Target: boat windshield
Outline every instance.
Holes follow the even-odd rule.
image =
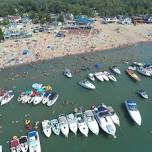
[[[129,101],[127,102],[129,110],[133,111],[137,111],[137,104],[136,103],[132,101]]]

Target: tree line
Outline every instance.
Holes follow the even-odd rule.
[[[32,17],[35,13],[40,14],[44,14],[47,16],[48,13],[55,13],[67,12],[76,15],[85,14],[83,15],[93,16],[95,11],[94,10],[98,12],[100,16],[112,16],[120,14],[123,15],[131,15],[148,14],[152,14],[152,0],[0,0],[0,16],[2,17],[10,15],[17,15],[15,14],[21,15],[25,13],[29,13]]]

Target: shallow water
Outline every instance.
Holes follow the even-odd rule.
[[[46,152],[53,151],[58,152],[62,150],[64,152],[91,152],[96,150],[101,151],[106,150],[106,152],[115,151],[131,152],[134,150],[140,152],[151,149],[152,132],[152,123],[150,117],[152,114],[152,83],[150,78],[146,78],[140,75],[142,81],[138,83],[133,81],[124,73],[128,65],[123,61],[127,61],[130,63],[133,61],[137,61],[149,63],[152,63],[152,43],[133,45],[127,48],[116,49],[109,51],[99,52],[59,58],[41,63],[9,68],[0,72],[0,88],[14,89],[16,95],[13,101],[2,107],[0,107],[0,124],[2,127],[0,130],[0,144],[2,144],[4,152],[9,152],[9,144],[6,142],[11,139],[15,135],[20,136],[26,134],[27,132],[24,127],[25,114],[30,113],[30,118],[33,122],[37,121],[41,121],[44,119],[49,119],[56,118],[59,114],[72,112],[75,107],[83,106],[87,108],[103,102],[108,105],[112,106],[118,114],[120,118],[121,127],[117,127],[117,133],[116,131],[117,138],[115,139],[107,135],[101,130],[99,135],[95,136],[90,131],[88,139],[80,134],[80,133],[76,136],[70,133],[69,138],[66,138],[61,135],[58,137],[52,134],[51,138],[46,138],[41,131],[40,127],[38,130],[40,134],[42,152]],[[59,92],[60,96],[57,102],[53,106],[49,108],[41,104],[34,106],[30,104],[21,104],[16,101],[19,90],[26,90],[26,88],[30,88],[34,82],[40,82],[44,84],[52,84],[53,90]],[[95,82],[96,87],[96,91],[90,91],[80,87],[77,83],[80,80],[86,77],[89,72],[104,70],[107,70],[112,65],[118,65],[123,74],[121,76],[117,77],[118,81],[117,83]],[[122,103],[129,98],[136,100],[143,119],[143,123],[141,128],[134,124],[126,112]],[[136,91],[141,88],[143,88],[149,93],[149,100],[145,101],[136,95]],[[65,67],[70,68],[73,73],[73,79],[68,79],[63,76],[63,70]],[[95,68],[95,63],[101,63],[101,68],[99,69]],[[12,124],[12,120],[20,122]],[[81,70],[86,67],[88,70]],[[67,102],[70,104],[62,104]]]

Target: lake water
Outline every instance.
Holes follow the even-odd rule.
[[[75,107],[83,106],[88,109],[93,105],[104,103],[113,107],[120,117],[121,126],[117,128],[117,133],[116,131],[117,138],[115,139],[107,135],[101,130],[99,135],[95,136],[90,131],[88,139],[79,133],[75,136],[71,132],[68,139],[63,136],[64,135],[56,136],[52,134],[50,138],[46,138],[41,131],[41,128],[38,129],[40,136],[42,152],[48,152],[52,151],[59,152],[59,151],[66,152],[81,152],[104,151],[109,152],[111,151],[118,152],[122,151],[127,152],[139,151],[137,152],[149,151],[152,147],[151,143],[152,137],[152,123],[151,119],[152,113],[152,79],[139,75],[142,80],[141,82],[134,82],[126,75],[125,71],[128,65],[123,61],[127,61],[130,63],[133,61],[152,63],[152,43],[145,43],[123,48],[106,51],[59,58],[41,63],[10,68],[0,71],[0,88],[14,89],[16,95],[13,101],[2,107],[0,107],[0,126],[3,126],[0,130],[0,144],[2,144],[4,152],[9,152],[9,144],[6,142],[11,139],[15,135],[20,136],[26,134],[27,132],[24,127],[25,114],[29,113],[32,122],[55,118],[60,114],[72,112]],[[54,91],[57,91],[60,95],[58,100],[51,108],[41,104],[34,106],[31,104],[22,104],[17,102],[17,97],[19,90],[25,90],[32,87],[30,86],[36,82],[40,82],[44,84],[51,84]],[[110,83],[96,81],[95,84],[97,89],[94,91],[90,91],[83,88],[78,85],[78,81],[86,77],[88,73],[97,71],[106,70],[113,65],[118,65],[123,74],[117,77],[118,81],[117,83],[109,82]],[[142,126],[135,125],[126,112],[122,103],[127,99],[134,99],[137,101],[139,110],[140,110],[143,121]],[[149,95],[149,100],[146,101],[137,96],[136,91],[141,88],[145,89]],[[65,67],[70,68],[73,74],[73,79],[68,79],[63,76],[63,71]],[[101,68],[97,69],[95,66],[96,62],[101,64]],[[12,121],[19,121],[18,123],[12,124]],[[87,67],[88,70],[81,70]],[[63,104],[68,103],[70,104]]]

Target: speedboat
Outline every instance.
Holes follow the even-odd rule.
[[[118,68],[117,66],[112,66],[111,70],[115,73],[117,74],[121,74],[121,72]]]
[[[59,96],[59,94],[55,92],[52,92],[50,96],[49,95],[49,100],[46,104],[48,105],[46,106],[52,106],[57,100]]]
[[[34,102],[37,95],[33,96],[32,96],[28,103],[33,103]]]
[[[8,91],[6,95],[2,98],[1,102],[1,106],[3,106],[3,105],[8,103],[13,99],[14,95],[12,90]]]
[[[27,136],[22,136],[19,138],[20,148],[21,152],[27,152],[28,150],[28,146],[29,148],[28,143],[28,141]]]
[[[85,88],[92,90],[96,89],[95,85],[85,79],[86,80],[81,80],[79,83],[79,85]]]
[[[112,120],[116,125],[120,126],[120,121],[118,116],[112,107],[108,106],[108,108],[106,105],[102,104],[106,109],[107,107],[107,109]]]
[[[19,140],[15,135],[12,140],[10,142],[10,148],[11,152],[20,152],[20,147]]]
[[[89,130],[87,125],[84,119],[83,114],[82,112],[78,112],[80,113],[76,113],[75,116],[77,120],[78,126],[79,129],[81,133],[87,137],[88,137]]]
[[[24,98],[24,103],[28,103],[31,99],[31,96],[29,95],[25,95]]]
[[[0,102],[3,98],[3,97],[7,95],[7,91],[2,89],[0,89]]]
[[[51,126],[52,130],[54,133],[54,134],[59,135],[60,133],[60,127],[59,123],[57,119],[54,119],[50,121]]]
[[[35,105],[36,105],[42,102],[43,96],[42,94],[35,96],[33,103]]]
[[[135,65],[131,65],[127,68],[130,70],[131,70],[135,71],[137,68]]]
[[[96,135],[100,134],[99,133],[99,127],[97,122],[95,118],[94,119],[94,115],[92,111],[93,110],[86,110],[84,113],[84,117],[85,121],[87,124],[89,129]]]
[[[0,145],[0,152],[2,152],[2,145]]]
[[[39,134],[37,131],[32,131],[28,132],[28,138],[29,148],[29,152],[41,152],[41,147],[40,143]]]
[[[126,71],[131,78],[137,81],[141,81],[141,79],[139,77],[133,70],[127,69]]]
[[[103,75],[102,77],[103,73],[102,72],[98,72],[93,75],[100,81],[103,82],[104,80]]]
[[[29,90],[28,90],[24,92],[21,92],[20,96],[18,97],[18,101],[22,102],[23,103],[29,103],[30,99],[31,101],[31,96],[33,93],[33,91]]]
[[[69,78],[73,77],[72,76],[72,74],[70,70],[70,69],[65,69],[64,71],[64,75]]]
[[[31,96],[23,93],[18,97],[17,101],[18,99],[18,101],[23,103],[27,103],[31,100]]]
[[[50,137],[51,133],[51,128],[50,121],[48,120],[44,120],[42,121],[42,125],[43,133],[47,136],[45,137]]]
[[[135,101],[131,100],[126,100],[125,103],[126,108],[130,116],[133,120],[133,121],[139,125],[140,126],[142,121],[140,113],[138,109],[137,110],[137,105]]]
[[[135,65],[140,67],[145,65],[144,64],[139,62],[133,62],[134,66]]]
[[[77,133],[78,126],[77,125],[77,121],[74,115],[75,114],[70,113],[72,114],[68,114],[66,117],[69,124],[69,127],[72,132],[76,135]]]
[[[100,72],[102,76],[105,81],[109,82],[109,79],[105,72]]]
[[[108,134],[114,136],[112,137],[116,138],[115,132],[116,134],[116,129],[115,125],[112,120],[110,116],[109,117],[109,113],[107,109],[108,108],[103,107],[105,106],[99,105],[98,107],[94,107],[93,112],[94,116],[102,130]]]
[[[95,78],[93,73],[89,73],[88,76],[88,77],[91,81],[95,81]]]
[[[139,67],[138,69],[137,67],[137,72],[145,76],[151,77],[151,72],[145,68],[141,67]]]
[[[110,72],[104,71],[104,74],[111,80],[115,82],[117,81],[117,80],[114,75],[113,76]]]
[[[48,102],[49,102],[49,96],[52,94],[49,92],[45,92],[43,95],[42,103],[45,104]]]
[[[148,99],[148,94],[146,93],[147,92],[142,89],[137,92],[142,98],[147,99]]]
[[[66,116],[62,115],[60,115],[58,119],[61,131],[63,134],[64,135],[66,136],[64,137],[68,137],[69,131],[68,120],[67,122]]]

